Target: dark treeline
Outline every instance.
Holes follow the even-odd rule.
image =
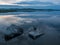
[[[12,9],[0,9],[0,13],[12,12],[34,12],[39,11],[37,12],[42,11],[49,11],[47,12],[52,11],[60,11],[60,10],[54,9],[38,9],[26,8],[21,9],[15,8],[17,9],[10,8]]]

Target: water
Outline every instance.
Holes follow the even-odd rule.
[[[60,45],[60,12],[58,11],[53,11],[49,12],[14,12],[4,13],[0,13],[0,45]],[[4,40],[4,34],[9,34],[9,31],[6,30],[7,27],[11,25],[12,24],[14,24],[24,28],[24,33],[21,37],[19,36],[7,42]],[[34,27],[32,26],[37,26],[35,27],[40,28],[40,31],[46,33],[44,35],[35,40],[33,40],[30,38],[29,38],[28,34],[29,28]]]

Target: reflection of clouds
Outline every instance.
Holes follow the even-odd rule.
[[[46,23],[50,23],[50,22],[55,24],[56,22],[56,24],[59,23],[60,23],[59,19],[60,19],[58,16],[54,16],[47,18],[40,18],[36,19],[30,18],[22,18],[17,16],[11,15],[7,16],[7,15],[3,16],[0,16],[0,28],[5,27],[3,26],[8,26],[12,24],[17,24],[22,25],[26,23],[30,23],[41,22],[41,21],[45,23],[46,21]],[[23,16],[24,16],[24,15],[23,14]],[[27,16],[27,15],[26,14],[26,16]],[[42,14],[42,16],[43,16],[43,15]]]
[[[7,24],[10,23],[17,23],[15,22],[19,20],[19,17],[17,20],[16,17],[12,16],[0,16],[0,22],[2,22],[3,24],[3,22]]]
[[[7,27],[12,24],[17,24],[22,25],[26,23],[32,23],[32,20],[34,19],[22,18],[16,16],[10,15],[9,16],[5,15],[6,16],[0,16],[0,30],[1,28],[0,33],[1,31],[5,32]]]
[[[32,21],[32,19],[28,19],[28,18],[21,18],[22,17],[12,16],[12,15],[7,16],[5,15],[5,16],[0,16],[0,23],[3,23],[3,24],[6,23],[6,24],[10,24],[10,23],[18,23],[18,22],[20,23],[20,22],[31,22]],[[4,23],[3,22],[4,22]]]
[[[48,4],[16,4],[14,5],[23,6],[51,6]]]
[[[49,20],[47,21],[55,23],[60,23],[60,17],[56,16],[53,16],[45,20]]]
[[[3,15],[5,16],[0,16],[0,32],[6,34],[8,31],[8,33],[10,32],[5,29],[12,24],[21,25],[29,24],[27,25],[31,24],[32,26],[35,25],[38,27],[38,25],[40,29],[45,31],[46,30],[56,30],[57,28],[57,26],[60,27],[59,24],[60,26],[60,19],[59,21],[60,17],[56,16],[52,16],[49,18],[40,18],[36,19],[30,18],[23,18],[19,17],[19,14],[18,16],[10,15]],[[45,32],[49,34],[51,32],[47,31],[49,32]],[[45,15],[40,15],[43,16]],[[21,14],[21,16],[22,16],[22,15]],[[24,15],[23,14],[23,16],[24,16]],[[27,15],[26,14],[26,16],[27,16]],[[1,35],[2,35],[2,34],[1,33]],[[60,28],[59,28],[59,29],[60,29]]]
[[[10,16],[4,15],[6,16],[0,16],[0,24],[3,25],[1,24],[5,25],[16,24],[21,24],[19,25],[26,23],[32,23],[34,20],[36,22],[43,21],[41,20],[46,21],[55,23],[59,23],[58,22],[60,23],[59,18],[60,19],[58,16],[52,16],[48,18],[40,18],[36,20],[37,19],[27,18],[22,18],[17,16],[9,15]],[[25,16],[24,13],[23,16]],[[18,15],[21,16],[23,15]],[[44,16],[43,14],[42,16]],[[27,15],[26,14],[26,16],[27,16]],[[39,21],[37,21],[37,20],[38,20]]]
[[[19,16],[51,16],[53,15],[41,14],[37,14],[39,15],[35,14],[19,14]],[[16,16],[18,16],[17,14]]]

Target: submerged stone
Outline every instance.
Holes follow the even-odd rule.
[[[23,29],[18,26],[14,25],[12,25],[6,29],[8,30],[12,33],[8,34],[5,35],[5,40],[8,41],[14,38],[23,34]]]
[[[32,31],[30,32],[29,33],[29,37],[33,39],[34,40],[38,38],[43,35],[44,35],[44,33],[40,33],[36,31]]]
[[[38,38],[43,35],[45,34],[41,32],[43,31],[40,30],[40,28],[33,26],[34,27],[30,28],[29,35],[29,37],[33,39],[34,40]],[[33,30],[32,31],[32,29],[33,29]]]

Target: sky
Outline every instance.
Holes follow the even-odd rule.
[[[46,2],[50,2],[56,4],[60,4],[60,0],[0,0],[0,4],[10,4],[18,2],[27,1],[35,1]]]

